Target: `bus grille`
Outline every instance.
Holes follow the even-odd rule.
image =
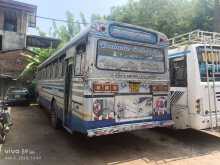
[[[171,91],[170,93],[169,91],[169,96],[170,104],[173,105],[177,103],[177,102],[181,97],[184,93],[185,92],[179,91]]]
[[[217,101],[219,101],[220,103],[220,92],[216,92],[216,97]]]

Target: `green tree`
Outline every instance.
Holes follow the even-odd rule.
[[[92,23],[96,21],[104,20],[108,20],[108,17],[104,15],[105,16],[102,16],[98,14],[92,14],[91,17],[90,22],[91,20],[91,24]]]
[[[35,48],[33,49],[34,55],[34,56],[26,54],[23,54],[23,56],[25,56],[27,58],[28,64],[20,75],[19,78],[20,79],[22,79],[26,77],[31,77],[29,76],[33,77],[34,73],[37,71],[37,67],[51,55],[55,50],[56,49],[45,49]]]
[[[191,31],[197,29],[208,30],[212,30],[213,8],[213,0],[138,0],[140,1],[129,0],[128,3],[122,6],[112,8],[111,13],[108,17],[109,20],[119,21],[139,25],[147,28],[151,28],[160,31],[164,33],[169,37],[173,37],[175,35]]]
[[[214,30],[214,26],[213,22],[214,18],[214,0],[197,0],[194,6],[194,16],[192,24],[193,24],[193,28],[198,29],[210,31],[212,31]]]
[[[214,31],[219,32],[220,32],[220,0],[215,0],[215,4],[214,7],[215,5],[214,10],[214,21],[213,19],[214,23]]]
[[[69,11],[67,11],[66,14],[67,23],[65,25],[57,26],[56,22],[53,22],[52,29],[51,28],[52,33],[52,37],[59,38],[61,40],[61,44],[60,44],[59,48],[63,46],[66,43],[72,39],[76,34],[80,32],[81,27],[78,20],[75,19],[73,14]],[[83,21],[85,21],[85,19],[84,15],[81,12],[81,18],[84,19]]]

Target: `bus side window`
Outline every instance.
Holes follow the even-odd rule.
[[[65,53],[62,58],[61,56],[60,63],[61,67],[60,65],[60,73],[61,71],[60,75],[61,73],[61,78],[65,77],[64,76],[65,70],[65,62],[64,57],[65,59]]]
[[[85,56],[86,48],[86,44],[81,44],[83,45],[79,45],[76,49],[75,63],[75,67],[74,71],[75,69],[75,74],[76,76],[80,76],[83,75],[85,62]]]
[[[57,77],[62,78],[62,68],[63,62],[61,57],[59,60],[58,66],[59,70],[58,68],[59,72],[58,70],[59,74],[58,72],[59,76]]]
[[[175,58],[171,58],[170,61],[169,66],[170,64],[170,72],[171,86],[174,87],[187,87],[187,72],[186,57],[177,57]]]
[[[81,66],[82,54],[76,54],[75,61],[75,75],[79,75],[77,76],[81,75]]]
[[[48,81],[49,77],[49,67],[47,65],[45,68],[45,79],[47,79]]]

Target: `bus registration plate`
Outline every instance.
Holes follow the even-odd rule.
[[[130,92],[134,93],[139,92],[140,87],[140,83],[129,83]]]

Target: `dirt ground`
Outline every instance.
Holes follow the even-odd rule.
[[[214,135],[202,132],[190,130],[180,131],[169,129],[155,129],[138,131],[130,133],[125,133],[88,139],[79,135],[71,135],[62,129],[58,130],[55,130],[50,126],[47,114],[37,106],[35,105],[28,107],[17,107],[11,108],[14,124],[12,129],[8,136],[5,144],[0,148],[1,150],[0,165],[162,165],[166,164],[171,165],[220,165],[220,138],[218,133]]]

